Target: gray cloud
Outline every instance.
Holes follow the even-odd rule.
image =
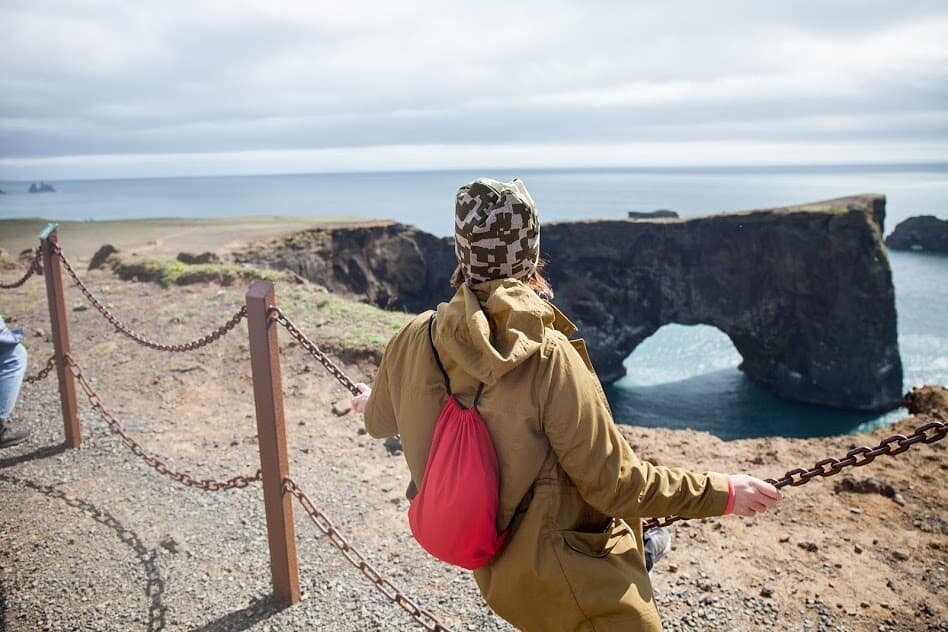
[[[436,2],[362,3],[87,3],[7,2],[0,34],[0,156],[8,165],[24,158],[104,154],[144,154],[445,144],[476,145],[746,141],[863,143],[873,139],[948,147],[948,5],[937,2],[668,3],[660,8],[593,0],[589,2],[478,3],[476,9],[449,9]]]

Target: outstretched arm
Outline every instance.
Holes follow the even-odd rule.
[[[657,517],[676,514],[688,517],[704,517],[725,514],[728,509],[739,515],[753,515],[774,505],[780,493],[765,482],[742,475],[731,476],[715,473],[700,474],[681,469],[653,465],[638,458],[615,426],[597,378],[587,367],[579,354],[564,340],[555,344],[550,354],[546,375],[547,396],[542,420],[543,428],[562,466],[587,502],[605,514],[623,518]]]

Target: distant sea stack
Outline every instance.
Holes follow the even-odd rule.
[[[944,220],[932,215],[924,215],[909,218],[899,223],[885,241],[886,246],[893,250],[909,250],[948,253],[948,220]]]
[[[678,219],[679,215],[675,212],[667,209],[660,209],[648,212],[644,212],[628,211],[628,219],[637,220],[660,219]]]
[[[55,188],[50,184],[42,181],[38,183],[34,182],[30,185],[28,192],[31,193],[50,193],[55,192]]]
[[[727,334],[743,358],[741,368],[750,378],[785,399],[859,411],[880,411],[897,407],[901,401],[902,367],[897,341],[895,295],[881,230],[885,214],[885,196],[864,195],[799,206],[684,219],[587,221],[552,223],[542,227],[541,256],[550,262],[544,271],[556,292],[556,303],[578,324],[600,377],[607,383],[624,376],[623,360],[644,340],[668,323],[712,325]],[[453,291],[448,280],[456,266],[452,238],[440,238],[399,223],[380,223],[305,231],[265,245],[255,245],[235,255],[236,260],[292,271],[331,290],[356,295],[383,307],[419,312],[449,298]]]

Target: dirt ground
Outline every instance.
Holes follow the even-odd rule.
[[[378,600],[369,581],[345,568],[345,562],[297,511],[302,573],[308,596],[300,606],[282,611],[267,604],[266,552],[259,507],[250,515],[216,500],[210,509],[198,491],[181,490],[140,464],[109,432],[83,401],[83,422],[89,445],[77,451],[50,452],[59,432],[54,376],[42,386],[26,387],[15,421],[37,429],[33,444],[5,451],[0,460],[0,494],[14,502],[0,503],[0,533],[12,547],[0,552],[0,602],[9,629],[299,629],[310,625],[343,629],[405,629],[411,622],[395,606]],[[946,440],[797,488],[788,488],[778,510],[754,519],[726,517],[673,525],[673,551],[653,574],[657,599],[668,630],[948,630],[948,508]],[[291,471],[354,542],[455,629],[507,629],[481,604],[469,574],[442,567],[419,551],[407,535],[404,490],[408,472],[400,456],[361,433],[361,419],[344,411],[347,393],[280,333]],[[202,477],[226,478],[255,470],[258,463],[246,330],[241,326],[218,344],[192,354],[157,354],[120,336],[70,288],[68,299],[74,351],[108,406],[149,449],[166,456],[173,465]],[[701,432],[622,427],[639,456],[664,465],[775,477],[861,445],[874,445],[890,433],[908,433],[928,417],[915,417],[870,434],[804,440],[779,438],[725,441]],[[149,284],[119,281],[103,270],[85,274],[92,288],[107,294],[110,309],[149,336],[176,343],[199,336],[243,304],[243,288],[202,285],[164,289]],[[50,490],[107,509],[137,527],[142,547],[115,547],[114,553],[166,565],[161,618],[143,616],[157,606],[124,602],[142,591],[133,580],[144,572],[110,565],[79,544],[94,536],[88,523],[68,519],[70,507],[49,500]],[[34,279],[21,289],[0,292],[0,309],[11,325],[26,328],[33,373],[52,352],[43,283]],[[239,525],[227,548],[201,542],[212,530]],[[188,558],[161,553],[165,536],[184,542]],[[354,379],[370,381],[375,368],[367,362],[344,367]],[[58,579],[90,586],[90,595],[49,589]],[[104,567],[118,587],[104,595],[95,591]],[[835,484],[846,476],[870,493],[836,491]],[[40,546],[49,531],[77,546]],[[362,606],[340,617],[332,611],[354,601]],[[176,491],[142,498],[159,483]],[[194,576],[205,577],[204,591],[190,587]],[[150,558],[140,552],[154,549],[166,557]]]

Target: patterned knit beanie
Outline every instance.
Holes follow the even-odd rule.
[[[468,285],[504,278],[527,280],[535,270],[539,259],[539,223],[534,201],[521,180],[515,179],[509,183],[481,178],[459,188],[456,198],[455,247],[458,261]]]

